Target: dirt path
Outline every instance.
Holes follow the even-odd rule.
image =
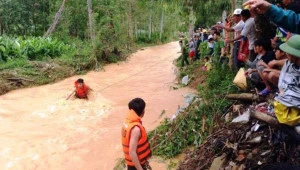
[[[120,141],[120,127],[127,111],[127,104],[132,98],[141,97],[147,102],[146,111],[143,123],[147,130],[154,129],[162,119],[160,115],[164,109],[169,118],[183,102],[183,95],[193,91],[187,88],[182,88],[178,90],[171,90],[170,86],[175,82],[175,66],[171,63],[178,55],[179,47],[177,41],[164,45],[146,48],[132,55],[129,61],[111,65],[105,67],[105,71],[91,72],[86,75],[72,77],[55,84],[13,91],[0,97],[0,169],[31,170],[37,169],[42,170],[109,170],[113,169],[117,158],[123,157]],[[65,99],[73,89],[73,82],[79,78],[83,78],[94,91],[89,101],[74,99],[66,101]],[[154,169],[167,169],[162,165],[153,163]]]

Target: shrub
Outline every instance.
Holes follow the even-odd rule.
[[[40,60],[48,57],[53,58],[59,57],[63,55],[64,54],[72,52],[75,50],[74,46],[69,45],[57,40],[58,39],[50,38],[35,37],[21,38],[23,37],[15,38],[9,37],[3,36],[5,37],[0,37],[0,55],[3,61],[7,61],[8,59],[23,58],[31,60]]]

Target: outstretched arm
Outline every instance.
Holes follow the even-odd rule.
[[[215,27],[224,29],[225,30],[229,32],[234,32],[235,30],[233,28],[224,26],[220,24],[216,24]]]
[[[227,43],[231,43],[235,41],[239,40],[244,37],[241,35],[232,40],[228,40],[224,41]]]
[[[284,10],[280,8],[275,5],[273,5],[268,2],[264,0],[249,0],[242,5],[246,6],[249,5],[251,11],[253,11],[256,13],[260,14],[264,14],[267,16],[275,23],[279,26],[291,32],[299,34],[300,32],[300,14],[296,14],[294,11],[288,10]]]
[[[76,90],[75,90],[65,99],[67,100],[73,95],[75,94]]]
[[[249,0],[242,5],[245,6],[249,6],[251,11],[255,11],[253,12],[260,14],[264,14],[268,9],[269,11],[269,9],[271,5],[272,4],[264,0]]]

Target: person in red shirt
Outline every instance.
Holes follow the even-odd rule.
[[[75,81],[74,85],[75,83],[75,96],[80,99],[88,99],[88,97],[89,87],[85,84],[83,79],[79,78],[81,79],[79,79],[76,81]]]

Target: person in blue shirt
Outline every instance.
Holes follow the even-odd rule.
[[[282,9],[264,0],[249,0],[242,5],[246,7],[249,5],[250,9],[256,13],[260,14],[264,14],[270,18],[274,23],[283,28],[291,32],[298,34],[300,34],[300,14],[296,14],[294,11]]]

